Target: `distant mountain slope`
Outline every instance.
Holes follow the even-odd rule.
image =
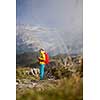
[[[37,62],[38,53],[36,52],[32,52],[34,53],[29,53],[17,54],[16,57],[16,65],[19,66],[31,66],[32,63],[32,65]]]
[[[51,55],[55,55],[61,53],[67,53],[69,52],[74,53],[78,53],[82,52],[82,34],[77,34],[65,32],[60,31],[56,29],[51,29],[46,27],[38,26],[22,25],[17,25],[16,30],[16,50],[17,54],[18,54],[26,52],[32,52],[36,51],[40,48],[42,47],[46,49],[49,53]]]

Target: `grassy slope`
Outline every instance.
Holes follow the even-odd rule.
[[[39,88],[39,90],[35,88],[31,89],[28,89],[27,87],[27,89],[23,91],[24,90],[17,90],[17,100],[83,100],[83,91],[82,86],[83,88],[82,84],[82,82],[83,84],[82,79],[78,80],[78,82],[75,82],[77,81],[73,78],[69,79],[62,79],[54,83],[55,82],[51,83],[48,83],[50,82],[44,81],[42,84],[41,82],[42,86],[41,84],[41,90]],[[42,88],[46,88],[44,89],[42,89]]]
[[[83,78],[81,78],[78,76],[71,76],[68,78],[66,78],[66,73],[68,73],[67,70],[64,70],[59,67],[58,68],[54,70],[53,68],[52,71],[54,71],[54,75],[56,76],[62,76],[62,74],[63,72],[65,77],[58,77],[61,79],[50,81],[49,80],[39,81],[39,82],[36,87],[30,88],[24,88],[20,89],[16,88],[16,100],[83,100]],[[28,75],[25,73],[31,69],[27,67],[27,68],[22,67],[21,69],[20,67],[16,69],[16,79],[18,79],[22,80],[23,83],[23,79],[33,80],[37,80],[37,78],[32,76],[33,75]],[[79,70],[79,72],[84,72],[81,70]],[[78,67],[81,68],[83,67]],[[59,68],[61,69],[58,69]],[[60,72],[60,75],[59,74]]]
[[[82,78],[81,78],[78,76],[74,77],[73,75],[73,77],[60,79],[58,80],[47,80],[39,81],[37,85],[35,86],[37,87],[31,88],[26,88],[18,89],[17,87],[16,92],[16,100],[83,100],[83,82]],[[21,79],[25,78],[26,79],[36,80],[34,79],[36,78],[30,75],[26,75],[22,73],[26,73],[24,72],[30,69],[28,68],[18,68],[17,71],[17,78],[21,80]]]

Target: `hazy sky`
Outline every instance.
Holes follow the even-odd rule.
[[[17,3],[16,8],[17,6],[16,11],[17,9],[16,14],[17,14],[16,16],[17,24],[27,24],[38,25],[45,26],[53,28],[63,29],[68,32],[81,33],[83,32],[83,25],[82,27],[83,21],[82,19],[83,15],[83,0],[16,0],[16,5]]]

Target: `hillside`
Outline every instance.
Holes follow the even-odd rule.
[[[79,55],[75,56],[58,55],[53,57],[52,57],[50,62],[45,68],[45,75],[44,80],[40,81],[39,80],[39,66],[37,62],[33,63],[33,65],[31,66],[22,67],[20,66],[16,68],[16,86],[17,100],[51,100],[65,100],[65,98],[68,100],[83,100],[83,57]]]
[[[37,58],[39,55],[39,53],[37,52],[27,52],[20,54],[16,54],[16,66],[26,66],[33,67],[31,66],[38,62]],[[59,54],[54,56],[50,56],[50,55],[49,53],[50,61],[57,59],[62,61],[62,62],[67,59],[68,54]],[[79,55],[77,54],[70,54],[71,57],[74,58]],[[81,54],[81,56],[82,56],[82,55]]]
[[[30,66],[37,62],[38,52],[34,52],[32,53],[30,52],[26,52],[28,53],[17,54],[16,57],[16,66]]]

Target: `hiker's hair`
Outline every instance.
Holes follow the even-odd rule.
[[[42,51],[40,50],[45,51],[44,48],[42,48],[38,51]]]

